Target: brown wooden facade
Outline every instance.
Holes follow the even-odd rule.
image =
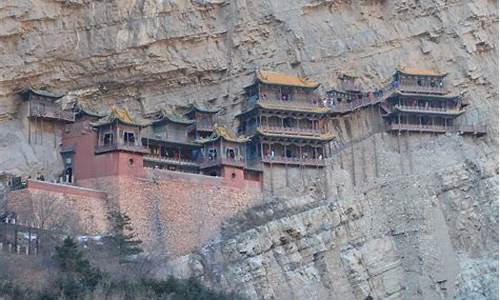
[[[328,116],[330,109],[324,106],[318,95],[314,91],[319,85],[311,81],[292,76],[271,72],[267,74],[258,73],[256,83],[246,88],[247,100],[243,107],[244,111],[237,116],[239,120],[238,134],[253,137],[247,146],[247,161],[251,164],[256,164],[260,162],[266,164],[277,164],[315,166],[323,166],[323,160],[326,156],[325,145],[333,139]]]

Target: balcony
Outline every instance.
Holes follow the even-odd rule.
[[[275,164],[296,165],[300,165],[311,166],[322,167],[326,164],[325,163],[323,159],[305,158],[294,157],[274,156],[265,156],[262,160],[262,162],[270,164]]]
[[[269,126],[259,126],[258,129],[266,133],[272,134],[289,135],[307,137],[320,137],[323,132],[319,129],[314,129],[294,127]]]
[[[461,134],[470,134],[474,135],[481,136],[485,135],[487,132],[486,126],[482,125],[466,125],[464,126],[458,126],[456,130]]]
[[[438,94],[443,95],[448,93],[449,91],[444,87],[434,86],[436,87],[428,86],[420,86],[416,84],[409,84],[401,83],[401,84],[398,88],[400,91],[405,92],[413,93],[432,94]]]
[[[139,153],[146,154],[150,153],[150,151],[147,147],[143,146],[141,146],[131,143],[113,143],[111,144],[101,145],[97,145],[95,148],[95,154],[99,154],[107,152],[116,151],[134,152]]]
[[[442,107],[438,107],[426,106],[428,107],[420,106],[413,106],[401,105],[397,104],[393,107],[396,109],[403,112],[420,113],[432,114],[447,115],[459,115],[461,114],[465,111],[454,108]]]
[[[239,167],[245,167],[245,163],[244,159],[238,159],[224,158],[218,157],[214,159],[205,159],[201,160],[200,164],[200,168],[204,169],[206,168],[215,167],[213,166],[227,165]]]
[[[74,122],[75,119],[73,111],[65,111],[58,107],[44,106],[34,104],[31,108],[28,117],[33,118],[39,118],[43,119],[70,122]]]
[[[350,102],[343,102],[332,104],[331,108],[334,113],[342,113],[340,114],[351,112],[361,108],[376,104],[381,102],[385,99],[381,96],[382,97],[363,97],[359,99],[356,99]]]
[[[456,132],[463,135],[474,135],[481,136],[486,134],[486,127],[482,125],[469,125],[461,126],[453,125],[449,126],[439,125],[431,125],[409,124],[389,124],[389,131],[401,131],[422,132],[441,133],[452,132]]]
[[[153,155],[149,154],[144,156],[144,160],[152,162],[169,164],[181,166],[192,167],[197,167],[200,165],[195,160],[189,159],[176,158],[157,155]]]
[[[213,122],[203,121],[199,121],[197,122],[196,123],[196,130],[199,131],[204,131],[209,132],[213,131]]]
[[[252,101],[248,101],[243,104],[242,111],[247,111],[252,109],[258,104],[272,109],[294,110],[299,111],[315,111],[319,109],[324,109],[326,108],[322,101],[318,100],[312,100],[300,99],[284,101],[282,100],[259,99]]]

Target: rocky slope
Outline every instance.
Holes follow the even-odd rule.
[[[336,127],[339,135],[327,174],[318,174],[318,182],[310,196],[291,195],[228,222],[220,238],[198,254],[178,259],[175,273],[193,273],[215,287],[238,290],[254,299],[362,299],[369,295],[376,298],[411,299],[491,299],[496,297],[498,266],[497,226],[498,222],[498,138],[498,27],[497,2],[484,0],[460,1],[407,0],[403,1],[247,0],[5,0],[0,2],[0,172],[27,174],[42,169],[56,171],[62,163],[54,148],[30,147],[17,115],[19,100],[15,91],[28,85],[67,91],[66,104],[78,98],[98,106],[117,103],[138,112],[150,112],[159,107],[201,99],[223,108],[227,122],[238,111],[243,87],[251,82],[254,70],[259,67],[306,75],[322,83],[322,92],[333,87],[340,72],[358,75],[365,88],[378,87],[388,79],[398,64],[432,68],[447,72],[452,90],[464,93],[471,105],[459,121],[464,124],[479,123],[488,125],[488,136],[478,139],[456,136],[393,136],[382,132],[380,120],[373,111],[364,111],[340,120]]]
[[[327,183],[319,173],[317,183],[306,196],[284,199],[278,197],[268,204],[250,211],[226,224],[221,240],[207,246],[199,253],[178,259],[174,265],[173,273],[198,276],[215,287],[240,291],[252,299],[364,299],[369,296],[379,299],[496,299],[498,292],[498,168],[488,155],[478,155],[474,161],[460,157],[457,151],[470,151],[459,136],[443,136],[434,141],[420,144],[421,153],[414,153],[415,164],[424,164],[432,151],[445,153],[432,169],[416,170],[411,174],[399,174],[400,166],[382,157],[397,157],[398,153],[383,145],[379,151],[381,167],[391,171],[353,187],[350,171],[332,162],[327,171]]]

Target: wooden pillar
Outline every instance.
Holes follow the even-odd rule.
[[[28,230],[28,242],[27,255],[31,254],[31,236],[32,238],[31,229],[31,225]]]

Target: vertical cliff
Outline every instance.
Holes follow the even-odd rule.
[[[178,264],[215,287],[240,291],[254,299],[362,299],[367,296],[398,299],[490,299],[496,296],[498,265],[498,167],[498,2],[487,0],[334,1],[330,0],[119,0],[103,1],[79,0],[5,0],[0,2],[0,172],[27,174],[43,169],[57,174],[62,164],[53,146],[35,146],[28,143],[25,127],[19,117],[18,89],[30,86],[66,91],[64,104],[79,99],[97,107],[112,104],[124,105],[137,112],[150,112],[160,107],[200,100],[223,108],[223,117],[228,124],[239,110],[244,86],[252,81],[256,67],[265,67],[311,77],[322,84],[321,91],[334,87],[339,73],[358,75],[364,88],[375,88],[385,83],[399,64],[430,68],[449,73],[448,79],[451,90],[462,93],[471,104],[459,119],[460,124],[487,124],[487,136],[478,139],[453,135],[392,135],[385,133],[377,110],[368,109],[334,120],[338,138],[332,146],[335,154],[325,171],[319,171],[311,196],[289,195],[285,198],[268,199],[269,203],[227,223],[221,241],[215,241],[198,254],[182,258]]]

